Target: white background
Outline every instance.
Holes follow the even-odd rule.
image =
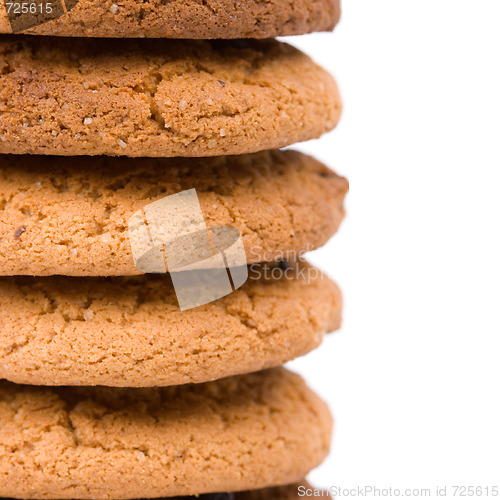
[[[329,336],[321,348],[292,364],[330,404],[337,420],[331,457],[310,477],[316,485],[350,487],[367,484],[398,487],[433,487],[437,485],[500,485],[500,75],[500,0],[344,0],[342,21],[333,34],[317,34],[287,39],[336,75],[344,98],[344,115],[338,129],[319,140],[299,146],[349,178],[351,186],[347,204],[348,215],[340,232],[323,248],[310,257],[341,285],[345,296],[344,326],[340,332]]]

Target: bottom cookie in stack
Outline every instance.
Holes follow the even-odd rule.
[[[54,388],[18,385],[3,380],[0,385],[0,497],[35,499],[114,499],[155,498],[253,490],[293,484],[300,480],[327,456],[333,422],[326,404],[313,393],[299,376],[280,367],[256,373],[226,378],[215,382],[161,388],[129,389],[94,387],[64,387]],[[236,498],[261,498],[258,493],[239,494]],[[281,498],[291,498],[284,488]],[[262,498],[270,498],[266,492]]]

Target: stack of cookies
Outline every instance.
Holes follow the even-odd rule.
[[[30,0],[27,10],[8,3],[0,6],[0,33],[0,66],[0,380],[0,497],[35,499],[132,499],[206,495],[240,500],[295,499],[306,475],[328,455],[332,423],[328,408],[299,377],[280,366],[318,347],[324,334],[340,327],[341,295],[336,285],[301,258],[303,253],[323,245],[336,231],[343,217],[348,182],[311,157],[281,147],[317,137],[335,127],[342,107],[334,79],[303,53],[270,37],[333,29],[339,17],[338,0],[143,0],[68,0],[64,3]],[[146,217],[151,206],[164,208],[157,215],[165,228],[192,225],[199,208],[213,257],[222,256],[231,291],[183,308],[177,285],[187,263],[205,277],[215,275],[197,238],[186,230],[174,247],[164,239],[160,257],[173,248],[179,266],[164,258],[164,270],[139,264],[131,233],[131,219],[145,215],[145,233],[156,252],[159,227]],[[244,256],[245,279],[237,284],[225,250],[216,243],[213,228],[233,228]],[[197,196],[196,209],[167,210],[162,202],[185,192]]]

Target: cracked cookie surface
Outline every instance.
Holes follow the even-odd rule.
[[[56,19],[24,31],[29,34],[86,37],[115,37],[119,38],[138,37],[204,39],[237,38],[270,38],[331,30],[337,24],[340,14],[340,0],[279,0],[271,2],[265,2],[257,0],[173,0],[166,2],[158,0],[146,0],[139,2],[132,0],[74,0],[68,3],[76,4],[68,13]],[[0,1],[0,33],[8,33],[12,31],[4,4]]]
[[[164,497],[226,491],[238,491],[290,484],[300,480],[328,454],[332,422],[327,406],[308,388],[300,377],[280,367],[255,374],[229,378],[209,383],[165,388],[143,389],[81,388],[44,388],[0,382],[0,496],[32,499],[119,499]]]
[[[258,41],[208,41],[65,39],[29,37],[15,38],[5,35],[0,40],[0,153],[22,154],[140,156],[146,157],[209,156],[248,153],[275,148],[318,137],[335,126],[340,116],[341,104],[336,84],[331,76],[300,51],[286,44],[272,40]]]
[[[252,266],[249,279],[243,287],[216,301],[187,311],[180,311],[171,282],[167,275],[153,275],[125,278],[14,277],[0,279],[0,377],[14,382],[41,385],[95,385],[129,387],[165,386],[207,381],[281,365],[317,347],[325,334],[340,327],[342,298],[338,287],[316,269],[302,262],[288,266],[286,276],[280,268],[269,264]]]
[[[136,159],[100,157],[86,158],[0,156],[0,275],[37,275],[108,276],[140,274],[134,263],[128,232],[128,220],[134,213],[153,201],[195,187],[207,226],[230,225],[240,230],[249,263],[291,258],[300,252],[320,247],[337,230],[344,215],[343,200],[348,188],[348,182],[312,158],[293,151],[266,151],[258,154],[200,159]]]

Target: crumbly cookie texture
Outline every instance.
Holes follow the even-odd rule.
[[[318,31],[330,31],[337,23],[340,16],[340,0],[281,0],[270,2],[264,2],[257,0],[174,0],[167,2],[156,0],[146,0],[142,2],[131,0],[73,0],[65,3],[67,7],[76,4],[70,11],[57,19],[24,31],[29,34],[85,37],[115,37],[119,38],[138,37],[201,39],[247,38],[272,38],[277,36],[298,35]],[[0,33],[10,33],[12,30],[3,1],[0,5]],[[39,22],[45,21],[41,17]]]
[[[328,454],[332,422],[327,406],[305,384],[299,376],[279,368],[209,383],[166,388],[142,389],[83,388],[44,388],[0,382],[0,496],[30,499],[120,499],[164,497],[277,486],[298,482]]]
[[[319,247],[336,231],[344,215],[343,200],[349,184],[315,159],[293,151],[267,151],[258,154],[200,159],[136,159],[100,157],[86,158],[0,156],[0,275],[41,275],[104,276],[140,274],[134,263],[129,239],[128,220],[134,213],[153,201],[184,190],[195,188],[208,226],[229,225],[240,230],[246,250],[248,264],[292,257],[294,253]]]
[[[297,49],[274,40],[256,41],[207,41],[68,39],[3,36],[0,40],[0,153],[67,155],[113,155],[154,157],[205,156],[240,154],[275,148],[318,137],[335,126],[340,116],[341,105],[336,83],[330,75]]]
[[[269,265],[254,265],[250,271],[250,278],[242,288],[217,301],[183,312],[179,310],[173,288],[167,274],[124,278],[17,277],[0,279],[0,376],[13,382],[41,385],[96,385],[130,387],[162,386],[209,381],[232,375],[246,373],[280,365],[310,351],[320,344],[324,334],[340,327],[342,295],[336,285],[314,268],[304,263],[293,263],[283,274],[283,268]]]

